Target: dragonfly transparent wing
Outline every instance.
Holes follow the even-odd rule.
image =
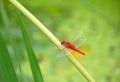
[[[77,48],[78,48],[84,44],[86,40],[87,39],[82,37],[79,41],[78,39],[78,43],[77,41],[75,45],[76,47]]]
[[[61,58],[66,56],[64,55],[69,55],[66,50],[68,49],[64,47],[62,51],[60,51],[56,56],[57,58]],[[70,50],[69,50],[70,52],[72,51]]]
[[[73,43],[78,40],[83,33],[83,30],[79,30],[70,41],[72,43]]]
[[[65,56],[66,48],[62,48],[64,49],[58,53],[57,53],[56,57],[59,58],[64,57]]]

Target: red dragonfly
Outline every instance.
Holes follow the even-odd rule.
[[[79,53],[80,54],[85,55],[85,53],[77,49],[74,45],[69,42],[65,41],[62,41],[61,44],[62,45],[66,47],[67,48]]]
[[[79,30],[78,32],[73,38],[70,42],[66,41],[62,41],[61,44],[61,46],[62,44],[65,48],[70,49],[80,54],[85,55],[85,53],[78,49],[77,49],[80,45],[81,47],[81,45],[85,39],[83,38],[82,40],[80,37],[80,42],[78,39],[83,32],[84,31]],[[71,43],[75,42],[76,41],[79,42],[76,46]]]

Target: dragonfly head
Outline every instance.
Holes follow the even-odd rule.
[[[61,44],[64,45],[65,43],[65,41],[62,41]]]

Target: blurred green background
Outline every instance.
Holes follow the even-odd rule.
[[[79,31],[79,29],[83,30],[85,32],[80,36],[82,36],[86,39],[85,43],[79,48],[82,50],[86,53],[86,56],[77,57],[78,60],[86,69],[93,77],[96,81],[97,82],[120,82],[120,27],[120,1],[118,0],[33,0],[35,1],[27,0],[17,0],[24,6],[43,23],[57,38],[61,41],[65,40],[68,41]],[[76,69],[65,57],[60,58],[56,57],[57,53],[60,53],[59,49],[55,48],[55,45],[37,28],[36,27],[33,23],[24,16],[23,17],[23,18],[32,46],[38,61],[40,65],[41,71],[43,76],[44,82],[87,82],[86,80]],[[4,8],[0,10],[0,31],[6,44],[11,57],[14,64],[15,71],[20,82],[33,82],[33,77],[30,68],[28,58],[26,55],[26,52],[21,33],[20,29],[20,25],[18,23],[19,18],[18,20],[17,8],[12,5],[8,1],[4,1]],[[0,81],[3,82],[5,78],[5,77],[2,76],[2,70],[0,70]],[[20,67],[17,61],[15,53],[18,57],[20,61]],[[6,15],[8,20],[3,20]],[[15,52],[14,52],[13,47],[15,47],[16,54]],[[13,40],[16,42],[12,43],[12,41]],[[5,11],[3,14],[1,12]]]

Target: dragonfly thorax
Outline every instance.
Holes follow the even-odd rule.
[[[71,43],[66,41],[62,41],[61,44],[66,47],[74,47]]]

